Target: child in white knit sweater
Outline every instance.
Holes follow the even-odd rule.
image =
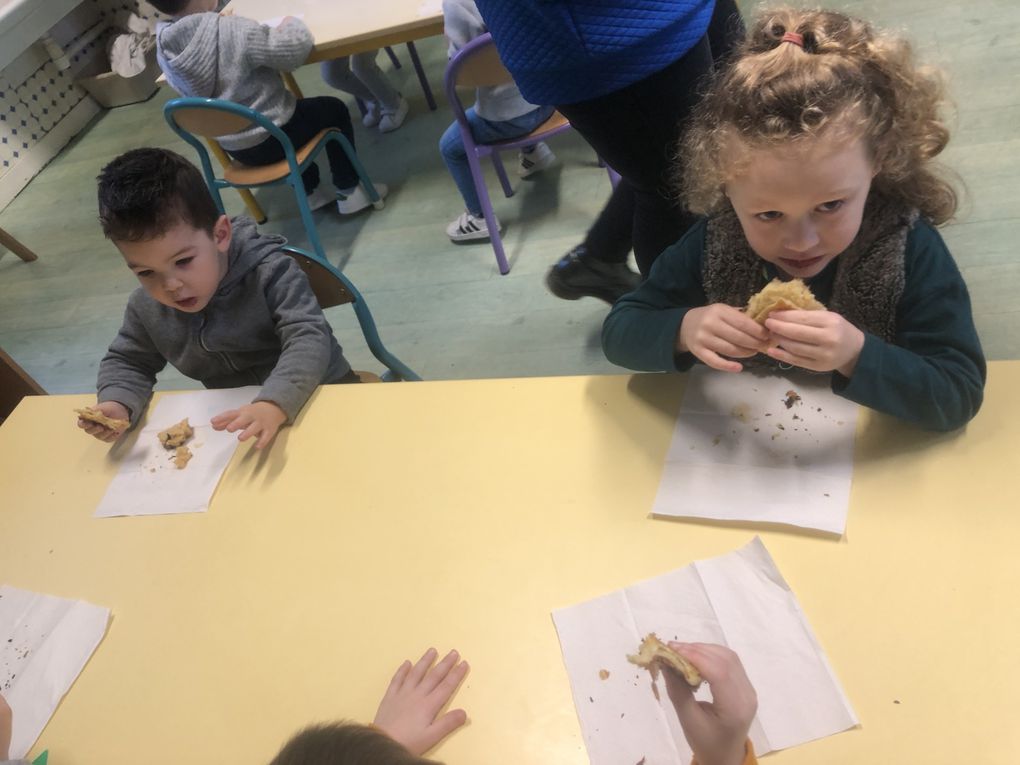
[[[252,108],[274,122],[297,148],[307,143],[324,128],[338,128],[354,147],[354,135],[349,112],[343,102],[333,96],[298,99],[284,87],[280,72],[294,70],[306,61],[314,43],[311,32],[301,20],[288,16],[275,29],[243,17],[216,14],[217,0],[152,0],[151,5],[174,20],[157,26],[157,58],[170,84],[182,95],[227,100]],[[341,214],[355,213],[372,205],[346,153],[333,141],[325,147],[335,189],[328,184],[320,185],[318,167],[313,164],[303,174],[304,187],[313,210],[335,201]],[[217,140],[234,159],[246,165],[261,166],[284,160],[283,147],[262,128],[252,127],[236,134],[221,137]],[[375,183],[376,190],[384,197],[387,188]]]

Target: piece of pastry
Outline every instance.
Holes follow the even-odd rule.
[[[176,448],[175,454],[172,460],[177,469],[184,469],[188,462],[193,456],[190,450],[185,446],[181,446]]]
[[[158,433],[158,438],[161,444],[167,449],[174,449],[183,445],[193,436],[194,432],[186,417],[184,420]]]
[[[825,310],[825,306],[814,297],[810,290],[800,278],[784,282],[776,277],[759,292],[751,297],[745,310],[748,316],[760,324],[764,325],[765,321],[773,311],[790,310]]]
[[[127,429],[130,423],[126,420],[107,417],[103,412],[96,408],[92,407],[87,407],[74,410],[81,419],[99,424],[110,429],[117,431],[122,431]]]
[[[653,633],[649,633],[642,642],[637,655],[627,655],[627,660],[631,663],[649,670],[656,679],[659,669],[663,666],[669,667],[679,673],[692,688],[697,688],[702,682],[701,676],[697,669],[685,658],[671,649]]]

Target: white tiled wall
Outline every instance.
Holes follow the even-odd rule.
[[[56,66],[40,45],[33,45],[0,73],[0,200],[9,200],[32,176],[23,171],[29,166],[36,173],[77,131],[58,130],[61,123],[88,95],[73,83],[74,75],[95,56],[104,55],[107,36],[133,12],[144,18],[161,17],[145,0],[84,0],[79,6],[51,31],[51,36],[65,52],[74,51],[70,58],[71,68],[63,72]],[[52,141],[41,143],[55,130],[59,131],[60,145],[54,146]],[[20,173],[16,171],[19,164],[27,162]],[[83,48],[80,42],[92,38]]]

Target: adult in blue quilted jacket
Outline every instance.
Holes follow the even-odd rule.
[[[698,81],[726,56],[743,34],[743,25],[734,0],[476,0],[504,62],[528,102],[555,105],[622,179],[583,243],[570,251],[553,266],[546,281],[552,291],[564,299],[594,296],[611,303],[637,286],[639,279],[625,263],[632,244],[641,274],[646,274],[655,258],[683,235],[696,219],[676,204],[669,174],[680,126],[696,102]]]

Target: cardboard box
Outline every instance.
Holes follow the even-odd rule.
[[[144,101],[151,97],[159,88],[157,80],[161,73],[156,58],[155,46],[146,55],[146,67],[141,73],[129,78],[125,78],[110,71],[104,54],[95,58],[74,81],[83,88],[103,107],[110,108]]]

